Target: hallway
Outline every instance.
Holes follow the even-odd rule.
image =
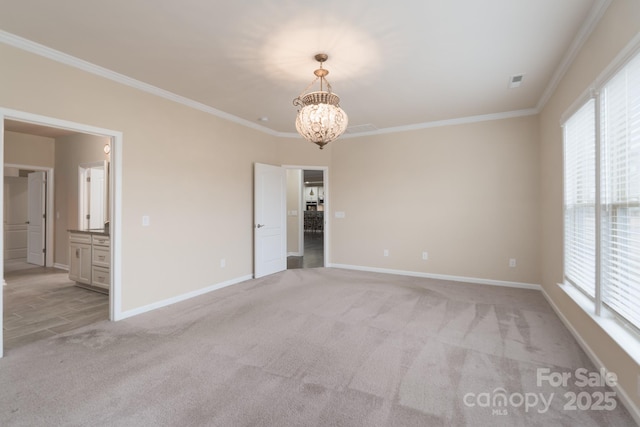
[[[324,267],[324,233],[310,232],[304,232],[304,256],[289,256],[287,259],[287,269],[313,268]]]

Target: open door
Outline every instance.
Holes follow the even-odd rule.
[[[82,164],[79,165],[79,212],[78,216],[79,220],[79,229],[83,230],[88,229],[103,229],[108,218],[108,161],[95,162]]]
[[[283,167],[255,163],[254,168],[254,264],[254,277],[260,277],[286,270],[287,266],[286,225],[286,171]]]
[[[28,200],[27,247],[27,263],[34,264],[40,266],[45,266],[45,199],[46,177],[45,172],[37,171],[28,174]]]

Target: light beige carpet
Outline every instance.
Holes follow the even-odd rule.
[[[537,385],[537,368],[548,369],[550,373],[575,373],[576,369],[596,370],[538,291],[533,291],[332,269],[292,270],[237,285],[166,308],[115,323],[104,322],[12,350],[0,362],[0,426],[501,426],[622,426],[635,424],[618,400],[613,410],[567,409],[566,393],[604,393],[612,390],[601,387],[580,387],[572,380],[565,386],[554,387],[547,381]],[[534,407],[534,393],[539,400]]]

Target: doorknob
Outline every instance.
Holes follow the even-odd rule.
[[[256,228],[261,228],[265,226],[265,224],[258,224],[257,223]]]

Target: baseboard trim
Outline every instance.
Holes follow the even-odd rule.
[[[570,332],[595,366],[598,369],[604,369],[609,373],[609,369],[606,367],[595,353],[557,306],[553,300],[543,288],[542,290],[542,294],[565,326]],[[636,423],[640,426],[640,410],[629,396],[629,394],[618,384],[611,388],[614,390],[622,403],[626,408]]]
[[[504,281],[488,279],[475,278],[462,276],[456,276],[436,274],[420,272],[400,270],[379,268],[363,266],[340,264],[331,263],[327,267],[372,272],[399,275],[405,276],[426,278],[443,280],[470,283],[497,286],[525,289],[538,290],[539,292],[543,288],[538,284],[532,284],[528,283]]]
[[[54,263],[53,266],[53,268],[61,269],[62,270],[69,271],[69,266],[67,265],[56,263]]]
[[[203,288],[167,299],[150,304],[134,309],[122,312],[118,317],[114,319],[116,321],[128,318],[148,312],[196,297],[230,286],[252,279],[253,275],[248,275],[233,279]]]
[[[287,256],[295,256],[300,257],[298,256],[303,256],[303,253],[301,252],[288,252]]]

